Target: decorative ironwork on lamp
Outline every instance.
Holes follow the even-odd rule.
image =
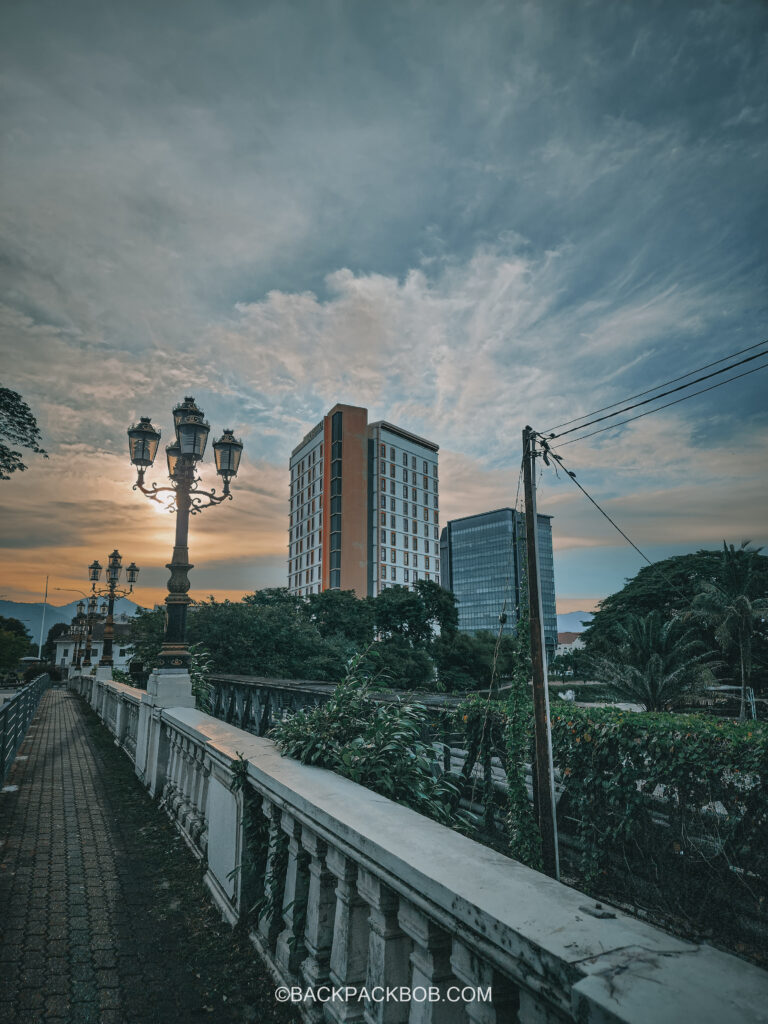
[[[173,495],[167,510],[176,514],[175,542],[171,561],[167,565],[170,575],[167,585],[165,635],[159,658],[160,668],[187,669],[191,661],[185,638],[187,609],[191,601],[188,595],[190,586],[188,572],[193,566],[188,560],[188,541],[189,517],[231,498],[230,482],[237,475],[243,448],[242,442],[228,429],[213,444],[216,469],[223,482],[222,493],[200,489],[196,466],[204,457],[210,427],[192,396],[188,396],[172,410],[175,438],[166,448],[167,468],[171,486],[144,485],[145,472],[154,462],[161,435],[152,425],[149,418],[143,417],[128,430],[130,458],[137,469],[137,480],[133,487],[155,502],[165,504],[161,494]]]

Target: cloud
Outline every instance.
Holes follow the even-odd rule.
[[[758,340],[766,322],[764,139],[761,48],[766,15],[750,5],[682,4],[656,11],[645,5],[466,5],[356,6],[291,3],[215,9],[203,4],[132,5],[117,20],[105,9],[37,1],[5,10],[3,39],[6,146],[0,158],[0,329],[4,382],[22,392],[37,415],[54,458],[0,490],[5,567],[18,584],[53,557],[73,580],[106,523],[159,567],[167,556],[167,522],[131,492],[124,430],[140,415],[151,415],[167,439],[170,408],[183,394],[195,394],[216,431],[232,426],[247,444],[235,501],[196,520],[193,549],[209,586],[280,580],[286,546],[287,456],[298,438],[337,400],[359,404],[440,443],[443,518],[512,503],[524,424],[540,429],[618,399]],[[734,527],[755,527],[766,499],[755,466],[765,434],[764,403],[758,374],[672,410],[562,451],[581,479],[646,542],[680,541],[689,505],[692,536],[716,539]],[[580,511],[580,499],[543,483],[542,499],[554,509],[558,550],[604,551],[603,524]]]

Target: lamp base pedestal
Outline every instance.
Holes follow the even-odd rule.
[[[161,668],[153,671],[148,680],[146,693],[142,693],[139,714],[135,760],[135,772],[153,796],[162,791],[165,781],[165,773],[167,762],[167,739],[162,730],[160,717],[163,708],[195,707],[195,699],[192,693],[190,674],[185,670]]]
[[[103,666],[99,665],[96,669],[95,676],[96,680],[101,681],[108,682],[112,680],[113,666]]]

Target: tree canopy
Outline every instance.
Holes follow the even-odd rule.
[[[213,672],[335,682],[345,677],[352,660],[359,659],[359,672],[392,688],[467,690],[489,686],[495,641],[491,635],[476,637],[458,633],[455,596],[432,581],[419,581],[412,592],[404,587],[390,587],[375,598],[358,599],[352,591],[325,591],[301,600],[282,588],[261,589],[237,602],[204,600],[189,608],[187,638],[208,654]],[[150,670],[162,643],[164,612],[139,612],[133,620],[131,631],[134,657]],[[503,643],[497,665],[503,673],[506,662],[508,643]]]
[[[604,599],[589,626],[582,635],[585,645],[585,653],[591,661],[597,658],[611,658],[626,639],[626,629],[634,617],[642,618],[655,611],[665,620],[681,616],[685,621],[687,630],[722,662],[719,671],[722,681],[734,681],[740,675],[738,661],[738,645],[722,645],[716,634],[717,626],[712,615],[706,615],[699,594],[733,590],[727,578],[729,570],[722,550],[703,549],[691,554],[677,555],[644,567],[617,592]],[[744,595],[751,602],[758,602],[768,594],[768,557],[742,546],[743,556],[731,545],[725,545],[725,552],[733,548],[736,558],[748,558],[750,563],[748,578],[744,584]],[[755,622],[750,654],[754,668],[753,682],[757,685],[766,679],[768,662],[768,630],[765,623]]]
[[[8,480],[13,472],[24,471],[27,467],[23,461],[22,453],[16,450],[12,445],[28,449],[47,458],[47,453],[40,444],[41,437],[37,422],[28,405],[18,393],[0,385],[0,480]]]

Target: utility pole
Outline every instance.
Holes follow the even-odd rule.
[[[523,431],[523,461],[529,602],[535,731],[535,791],[545,873],[559,880],[559,862],[548,689],[540,579],[536,499],[536,434],[530,427],[526,426]]]

